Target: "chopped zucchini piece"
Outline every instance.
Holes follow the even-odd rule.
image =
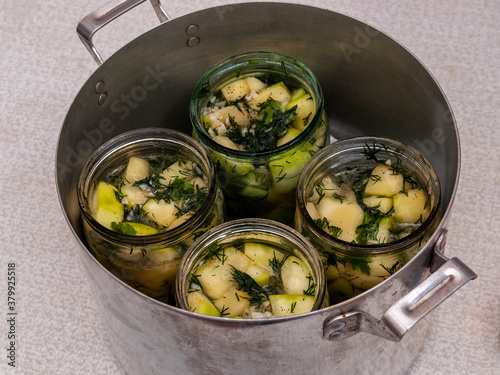
[[[392,208],[393,204],[393,199],[388,197],[387,197],[368,196],[363,198],[363,202],[367,207],[372,208],[376,208],[381,212],[385,214],[389,212]]]
[[[254,92],[258,93],[264,89],[267,85],[256,77],[247,77],[245,79],[249,87],[250,91],[250,92]]]
[[[299,294],[282,294],[280,295],[270,295],[269,298],[271,304],[273,315],[279,317],[289,316],[294,315],[301,314],[309,312],[313,309],[315,301],[315,297],[307,295]]]
[[[283,194],[291,192],[296,188],[298,178],[304,167],[311,157],[311,153],[307,150],[301,149],[292,150],[282,155],[282,157],[276,160],[271,161],[268,163],[271,174],[275,184],[275,188],[279,193]]]
[[[129,209],[135,205],[141,205],[145,203],[149,199],[145,192],[141,188],[137,186],[127,185],[121,185],[121,194],[125,197],[122,199],[122,203],[126,204]]]
[[[312,275],[310,269],[302,260],[295,256],[289,256],[285,261],[281,269],[281,277],[284,294],[303,294],[310,288],[312,281]]]
[[[265,269],[260,266],[253,263],[248,268],[246,272],[249,275],[261,286],[267,285],[269,282],[270,277],[270,273]]]
[[[99,223],[109,229],[111,229],[111,222],[119,222],[123,221],[124,213],[124,207],[119,198],[119,191],[112,185],[103,181],[100,181],[95,189],[92,193],[90,208],[94,218]]]
[[[170,224],[168,229],[170,230],[182,224],[191,218],[195,213],[194,211],[189,211],[176,219]]]
[[[296,128],[292,127],[289,127],[285,135],[277,141],[277,145],[278,147],[287,143],[291,141],[297,137],[299,134],[300,136],[301,131]]]
[[[150,198],[143,206],[143,210],[146,214],[146,217],[160,225],[168,228],[173,221],[177,218],[176,213],[177,215],[178,209],[174,202],[168,203],[162,200],[158,201]]]
[[[421,189],[412,189],[404,193],[398,193],[393,197],[394,203],[394,216],[396,221],[404,223],[423,223],[430,213],[430,204],[427,193]]]
[[[307,210],[309,214],[313,220],[321,219],[321,218],[316,208],[315,204],[311,202],[307,202],[306,207]]]
[[[215,316],[221,316],[220,312],[210,300],[210,299],[206,297],[203,293],[197,291],[193,292],[187,294],[187,300],[190,310],[193,312],[206,315]]]
[[[242,185],[243,189],[241,192],[242,196],[257,198],[262,198],[268,195],[268,189],[272,188],[273,182],[271,176],[267,168],[259,168],[249,172],[238,180],[238,185]]]
[[[126,224],[131,226],[135,231],[135,235],[138,236],[150,235],[159,233],[158,232],[158,230],[148,225],[140,223],[132,222],[127,222]]]
[[[243,314],[250,306],[249,296],[247,292],[240,291],[235,288],[231,288],[221,297],[215,300],[214,299],[214,304],[217,308],[221,312],[222,316],[238,316]]]
[[[290,102],[292,102],[303,96],[307,94],[307,93],[304,88],[300,88],[293,91],[292,96],[290,100]]]
[[[258,105],[264,102],[268,99],[271,98],[277,101],[282,103],[290,101],[291,95],[290,91],[282,81],[271,86],[267,87],[259,93],[256,97],[252,99],[248,102],[249,106],[255,109],[258,108]]]
[[[188,178],[188,179],[192,178],[194,174],[193,171],[193,164],[191,161],[183,160],[179,160],[174,163],[161,172],[160,177],[160,182],[165,185],[169,185],[174,178]]]
[[[251,263],[251,259],[246,256],[242,251],[240,251],[233,247],[229,247],[224,249],[224,256],[226,257],[223,263],[225,265],[229,265],[243,272],[246,272]]]
[[[403,187],[404,180],[403,175],[397,172],[391,167],[385,164],[379,164],[373,169],[365,189],[365,195],[374,195],[387,197],[391,197],[401,191],[402,191]]]
[[[125,184],[133,184],[138,181],[145,179],[149,176],[149,170],[150,166],[147,160],[142,158],[134,156],[130,158],[126,168],[123,175],[124,180]]]
[[[247,162],[238,161],[234,159],[229,159],[222,154],[213,151],[212,155],[215,160],[217,166],[221,168],[229,174],[242,176],[253,170],[255,167],[253,163]]]
[[[234,150],[238,150],[238,146],[229,138],[227,136],[221,135],[217,135],[211,138],[213,139],[213,140],[222,146]]]
[[[386,216],[388,217],[384,217],[380,220],[376,237],[377,237],[377,243],[381,244],[383,243],[387,243],[391,242],[391,230],[395,221],[393,216]]]
[[[326,218],[331,226],[339,228],[340,232],[336,238],[349,242],[355,241],[356,236],[355,232],[357,227],[362,224],[364,216],[364,211],[357,203],[328,197],[324,197],[316,207],[320,218]]]
[[[247,79],[240,79],[230,83],[225,86],[221,89],[222,94],[228,102],[233,102],[245,96],[251,91]]]
[[[296,128],[301,131],[305,129],[313,118],[315,111],[315,104],[313,98],[308,94],[306,94],[293,101],[290,101],[287,105],[286,103],[285,109],[288,110],[296,106],[296,116],[292,124]]]
[[[173,262],[175,260],[180,260],[182,257],[182,252],[177,251],[175,247],[167,247],[165,248],[151,250],[148,252],[150,260],[157,264]]]
[[[245,242],[243,247],[243,251],[246,256],[252,260],[258,265],[264,269],[269,272],[271,271],[270,262],[275,258],[280,261],[284,256],[281,252],[276,251],[273,247],[262,243],[252,242]]]
[[[225,293],[225,292],[231,288],[231,274],[229,266],[223,265],[217,260],[210,260],[198,268],[196,272],[197,279],[202,287],[204,294],[214,300],[222,297]]]

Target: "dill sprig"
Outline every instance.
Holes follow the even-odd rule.
[[[350,262],[351,269],[355,271],[358,270],[363,273],[370,276],[371,270],[369,265],[370,261],[369,259],[352,259],[348,262]]]
[[[251,305],[257,307],[255,308],[260,308],[264,302],[268,301],[268,295],[264,289],[260,286],[257,283],[251,276],[237,269],[231,265],[231,269],[232,281],[237,284],[237,289],[243,292],[245,292],[249,295],[248,299]]]
[[[296,114],[296,105],[288,110],[285,110],[280,102],[269,97],[265,102],[259,104],[257,112],[257,119],[247,126],[241,126],[230,119],[230,126],[225,135],[237,144],[242,145],[245,149],[253,151],[262,151],[271,149],[276,147],[278,140],[284,136],[291,123],[294,121]]]
[[[365,206],[365,210],[362,224],[357,227],[355,231],[356,237],[356,243],[361,244],[367,244],[367,240],[377,240],[377,236],[378,234],[380,221],[385,217],[387,217],[387,215],[381,212],[378,208],[379,206],[369,208]]]
[[[152,173],[157,174],[161,173],[164,170],[173,164],[179,159],[177,155],[169,154],[163,154],[153,157],[145,157],[145,160],[148,161],[152,171]]]
[[[398,259],[391,267],[387,267],[382,264],[379,265],[386,270],[390,275],[392,275],[398,271],[400,269],[401,269],[404,264],[402,259]]]
[[[280,274],[282,268],[288,256],[284,256],[283,258],[279,259],[276,256],[276,252],[273,253],[273,258],[269,260],[269,265],[273,273],[276,275]]]
[[[304,290],[303,293],[304,295],[313,296],[315,295],[316,285],[312,276],[313,275],[309,275],[308,277],[307,275],[308,281],[308,286],[307,290]]]
[[[213,258],[216,258],[224,265],[225,260],[227,259],[227,255],[225,253],[225,248],[220,245],[216,245],[211,248],[209,248],[207,252],[203,258],[203,261],[207,261]]]
[[[314,221],[322,230],[327,229],[328,233],[332,236],[336,238],[338,238],[342,233],[342,229],[338,227],[330,225],[327,218],[323,217],[324,218],[314,220]]]

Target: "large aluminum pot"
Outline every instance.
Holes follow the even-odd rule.
[[[61,130],[57,154],[57,187],[63,211],[76,238],[77,251],[88,273],[117,357],[129,374],[316,374],[403,374],[424,343],[427,323],[423,317],[458,288],[476,275],[457,259],[449,260],[442,255],[446,236],[446,224],[456,191],[459,174],[460,150],[457,128],[449,104],[435,80],[414,56],[391,38],[370,26],[341,14],[308,6],[279,3],[249,3],[216,7],[169,19],[159,1],[151,1],[162,23],[131,42],[103,62],[92,42],[92,35],[106,23],[143,0],[112,2],[83,19],[78,28],[79,35],[100,66],[84,85],[72,104]],[[108,272],[89,254],[82,232],[76,190],[79,173],[88,156],[100,145],[117,134],[141,127],[162,126],[189,132],[188,102],[194,86],[204,72],[217,62],[231,55],[253,50],[271,50],[293,56],[306,64],[317,75],[323,88],[332,133],[337,139],[358,135],[376,135],[399,139],[419,149],[436,169],[442,185],[442,221],[431,239],[407,265],[384,282],[359,296],[340,304],[300,316],[261,321],[235,320],[197,315],[158,302],[130,288]]]

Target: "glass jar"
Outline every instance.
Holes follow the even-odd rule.
[[[324,306],[326,295],[324,271],[317,253],[308,241],[293,229],[281,223],[265,219],[250,219],[230,221],[208,231],[192,245],[181,262],[176,282],[176,300],[180,308],[203,314],[233,318],[260,319],[295,315],[319,309]]]
[[[295,207],[295,191],[299,175],[305,164],[315,153],[329,142],[329,132],[321,87],[316,77],[305,65],[291,57],[271,52],[250,52],[231,57],[218,63],[203,76],[195,87],[190,104],[190,115],[195,138],[208,149],[215,163],[219,183],[224,193],[229,219],[256,217],[272,219],[292,226]],[[246,150],[239,148],[231,141],[225,142],[214,140],[213,136],[227,135],[227,129],[236,128],[231,122],[244,111],[255,112],[257,108],[243,107],[239,104],[228,106],[231,102],[223,100],[220,106],[224,112],[233,106],[233,112],[220,115],[221,111],[215,110],[219,123],[213,116],[214,107],[213,102],[221,99],[216,94],[230,83],[241,82],[256,79],[262,82],[266,82],[267,88],[260,91],[260,95],[272,86],[278,87],[277,92],[284,93],[285,100],[290,100],[283,108],[295,108],[296,113],[306,99],[314,105],[312,111],[302,118],[297,114],[294,121],[298,123],[287,130],[286,136],[275,145],[265,149],[264,143],[274,138],[256,130],[265,128],[254,126],[254,134],[261,134],[258,142],[247,137],[245,142],[255,142]],[[296,90],[287,93],[280,84]],[[251,91],[245,98],[255,97],[257,91]],[[248,90],[262,90],[249,83]],[[281,94],[272,94],[273,100]]]
[[[195,239],[207,230],[223,222],[225,218],[225,210],[223,196],[217,184],[213,164],[205,149],[191,137],[174,130],[155,128],[145,128],[124,133],[112,139],[97,149],[88,160],[81,173],[78,188],[78,199],[83,220],[83,230],[90,250],[99,261],[116,276],[134,288],[149,296],[170,304],[175,304],[175,277],[181,258]],[[159,204],[166,201],[155,202],[155,198],[149,198],[141,205],[130,205],[131,210],[118,215],[124,218],[122,223],[116,222],[109,225],[94,215],[99,209],[98,200],[94,200],[100,181],[122,179],[117,182],[116,199],[119,203],[132,203],[132,195],[124,192],[124,183],[125,166],[134,157],[138,159],[170,162],[168,158],[182,160],[194,167],[204,181],[204,190],[206,194],[195,210],[181,216],[176,224],[172,224],[164,230],[158,230],[145,225],[137,232],[118,231],[117,225],[122,225],[127,228],[132,226],[133,208],[144,215],[146,203]],[[140,185],[140,189],[144,188],[149,191],[147,186]]]
[[[320,253],[326,273],[330,303],[338,303],[355,296],[383,281],[402,267],[423,247],[439,224],[440,188],[438,177],[429,162],[414,148],[396,140],[377,137],[356,137],[333,143],[316,154],[306,166],[299,179],[296,198],[297,202],[295,229],[306,237]],[[402,176],[403,186],[401,191],[378,196],[374,205],[372,196],[361,197],[360,192],[366,193],[368,184],[372,187],[382,183],[380,176],[374,174],[374,167],[380,163],[388,167],[380,167],[391,171],[386,177]],[[419,190],[425,192],[426,201],[421,201],[419,208],[425,210],[426,220],[421,216],[415,221],[397,227],[393,220],[396,215],[402,216],[402,198],[415,197]],[[339,176],[356,175],[357,171],[366,171],[349,188],[346,183],[345,190],[338,190],[340,183]],[[342,225],[353,225],[354,231],[344,226],[345,234],[342,238],[342,228],[333,224],[332,220],[342,220]],[[383,221],[392,223],[390,229],[382,226]],[[341,212],[349,212],[350,218],[341,217]],[[353,198],[349,201],[350,188]],[[397,236],[390,241],[388,236]],[[343,207],[344,211],[340,211],[337,207]],[[360,213],[358,207],[364,207]],[[323,215],[330,215],[327,220]],[[380,237],[386,232],[387,237]]]

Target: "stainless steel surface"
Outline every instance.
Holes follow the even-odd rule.
[[[77,27],[77,33],[83,43],[98,65],[101,65],[104,61],[101,55],[93,44],[92,39],[96,32],[107,24],[146,0],[113,0],[111,1],[95,11],[91,13],[81,20]],[[170,18],[162,6],[160,0],[150,0],[160,21],[163,22]]]
[[[417,324],[398,343],[363,332],[341,341],[330,341],[323,338],[323,323],[332,317],[360,311],[380,321],[387,310],[427,278],[434,254],[433,246],[446,223],[455,196],[460,164],[460,145],[454,118],[446,98],[430,74],[414,56],[390,38],[365,24],[340,14],[308,6],[274,3],[249,3],[206,9],[167,21],[137,38],[102,64],[81,89],[68,112],[60,136],[57,154],[57,186],[62,208],[75,235],[80,256],[92,282],[116,355],[128,373],[217,374],[252,373],[321,374],[349,374],[404,373],[424,342],[428,325],[425,318]],[[338,139],[355,135],[380,135],[400,139],[418,148],[436,168],[442,187],[442,222],[432,240],[400,271],[373,289],[344,303],[299,317],[251,322],[199,316],[157,302],[126,286],[105,270],[88,252],[83,239],[76,195],[76,184],[82,165],[93,150],[116,134],[139,127],[162,126],[189,132],[188,104],[191,91],[201,75],[215,63],[232,54],[260,49],[270,49],[296,57],[310,67],[322,84],[332,132]],[[198,25],[199,44],[193,47],[187,46],[190,25]],[[108,99],[100,106],[95,88],[102,80]]]

